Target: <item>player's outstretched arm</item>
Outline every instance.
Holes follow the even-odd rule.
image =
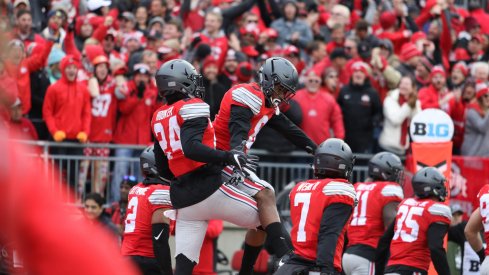
[[[378,275],[384,274],[384,270],[387,263],[390,246],[391,241],[394,235],[395,220],[393,220],[379,241],[377,246],[376,255],[375,270],[375,274]]]
[[[444,223],[432,223],[429,227],[427,233],[428,241],[428,245],[431,255],[431,259],[438,274],[445,274],[449,275],[450,271],[446,255],[446,252],[443,246],[443,241],[446,234],[447,234],[449,225]]]
[[[317,148],[317,144],[313,141],[295,124],[291,121],[282,113],[278,114],[280,115],[273,116],[270,120],[267,125],[268,125],[283,135],[287,139],[296,146],[304,150],[308,153],[313,154],[316,148]]]
[[[335,273],[334,264],[334,259],[339,238],[353,211],[353,207],[350,205],[342,203],[333,203],[324,210],[319,230],[318,236],[317,257],[316,264],[320,269],[321,273]]]
[[[484,260],[485,256],[483,245],[480,233],[483,228],[482,222],[482,218],[480,214],[480,208],[477,208],[471,215],[469,220],[464,230],[465,236],[470,245],[474,251],[476,251],[479,256],[481,262]]]

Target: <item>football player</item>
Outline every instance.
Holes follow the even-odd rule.
[[[304,132],[279,111],[279,106],[283,103],[287,103],[295,94],[295,90],[298,84],[298,74],[296,68],[286,59],[279,57],[274,57],[266,60],[259,72],[259,83],[249,83],[237,85],[232,88],[224,95],[219,111],[213,123],[216,132],[217,148],[223,150],[228,150],[237,146],[246,140],[246,149],[250,149],[261,129],[266,125],[271,127],[283,135],[298,147],[312,153],[317,146],[313,141],[306,136]],[[251,230],[247,233],[240,275],[251,274],[257,257],[267,233],[275,254],[279,258],[291,250],[286,240],[289,239],[281,225],[277,209],[273,187],[265,181],[256,178],[246,180],[236,187],[257,200],[262,230]],[[233,174],[232,169],[228,167],[225,171],[225,178]]]
[[[185,60],[176,59],[166,62],[161,66],[156,75],[156,81],[159,93],[164,97],[167,104],[161,107],[154,113],[151,123],[153,133],[156,139],[155,146],[155,153],[156,161],[159,172],[165,174],[172,173],[175,177],[171,183],[170,192],[171,202],[177,213],[171,212],[176,218],[176,265],[175,274],[192,274],[193,268],[198,261],[201,246],[206,233],[207,221],[213,219],[225,220],[245,228],[257,228],[260,224],[255,200],[232,186],[223,184],[222,171],[225,165],[230,165],[239,170],[246,169],[253,172],[256,168],[256,159],[238,150],[223,151],[215,149],[215,140],[214,129],[209,119],[210,115],[209,106],[201,99],[205,93],[202,84],[202,76],[198,74],[193,66]]]
[[[447,195],[444,176],[434,167],[425,167],[416,172],[412,179],[412,188],[416,197],[405,199],[399,204],[396,217],[379,241],[377,250],[375,270],[376,274],[383,274],[385,268],[385,274],[427,274],[431,259],[438,274],[450,274],[445,250],[443,246],[443,241],[449,227],[452,217],[450,207],[443,203]],[[387,267],[384,266],[387,260]],[[388,256],[390,250],[390,258]]]
[[[156,168],[153,145],[143,151],[140,157],[140,162],[141,170],[144,176],[144,181],[132,187],[129,193],[124,235],[121,252],[125,256],[130,256],[140,269],[143,274],[168,275],[172,275],[171,257],[170,248],[168,243],[169,235],[169,219],[165,217],[163,213],[172,207],[169,192],[170,187],[168,179],[160,176]]]
[[[483,229],[484,233],[484,237],[486,244],[489,243],[489,210],[489,185],[485,185],[480,190],[477,197],[479,202],[479,207],[472,213],[468,222],[465,228],[465,235],[467,240],[473,249],[478,255],[482,264],[480,268],[481,274],[485,275],[489,274],[489,261],[485,261],[486,255],[489,255],[489,246],[484,249],[480,234]]]
[[[320,144],[314,155],[314,171],[315,179],[299,182],[290,192],[290,212],[292,223],[291,235],[294,252],[277,271],[274,275],[307,274],[311,271],[316,271],[322,274],[340,274],[342,270],[341,263],[341,258],[343,251],[345,232],[349,225],[356,199],[354,187],[349,181],[354,166],[354,157],[350,148],[345,142],[339,139],[331,138]]]
[[[403,198],[403,191],[399,183],[402,179],[403,171],[403,166],[399,157],[389,152],[382,152],[373,156],[368,163],[368,169],[369,179],[364,183],[359,183],[355,184],[355,190],[357,194],[358,204],[354,210],[349,228],[347,232],[348,246],[343,257],[343,267],[345,275],[373,275],[375,266],[375,253],[379,239],[381,238],[384,232],[396,217],[397,207],[400,202]]]

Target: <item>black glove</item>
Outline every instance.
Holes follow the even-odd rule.
[[[75,30],[75,20],[73,20],[73,22],[69,24],[68,23],[67,31],[70,32],[74,32]]]
[[[190,50],[193,50],[197,44],[199,44],[202,40],[203,39],[199,36],[198,36],[194,38],[190,44]]]
[[[145,89],[146,89],[146,86],[144,82],[139,82],[137,86],[138,93],[137,96],[139,99],[143,98]]]
[[[306,146],[305,149],[306,152],[311,155],[314,155],[314,149],[310,146]]]
[[[482,249],[476,252],[479,257],[480,261],[481,264],[484,260],[485,258],[485,250],[483,247]]]
[[[256,172],[257,166],[258,168],[258,162],[259,158],[257,156],[251,155],[247,155],[244,151],[244,146],[246,143],[246,141],[243,141],[243,143],[235,148],[228,152],[229,154],[227,162],[227,164],[233,166],[238,170],[242,172],[245,167],[253,172]]]

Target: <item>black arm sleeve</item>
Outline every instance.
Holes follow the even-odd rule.
[[[300,105],[294,100],[290,100],[289,104],[290,106],[290,108],[288,110],[284,112],[285,116],[291,120],[294,124],[299,125],[301,124],[303,119],[302,112]]]
[[[314,152],[317,146],[314,141],[313,141],[296,125],[287,118],[284,114],[280,113],[279,115],[275,115],[268,121],[267,125],[282,134],[285,138],[291,142],[296,146],[307,151],[306,148],[310,147]]]
[[[443,240],[448,230],[448,224],[434,223],[429,226],[427,233],[428,241],[428,245],[431,255],[431,259],[438,274],[445,274],[449,275],[450,271],[447,259],[446,252],[443,246]]]
[[[251,127],[251,121],[253,117],[253,114],[251,110],[247,108],[235,105],[231,105],[231,113],[229,122],[230,140],[230,148],[234,148],[242,143],[243,140],[247,140],[249,131]]]
[[[221,25],[225,28],[231,24],[234,20],[235,19],[240,16],[244,13],[252,8],[255,3],[256,0],[246,0],[236,5],[234,5],[222,11],[223,21],[223,25]]]
[[[450,226],[448,230],[448,241],[451,241],[456,243],[462,247],[463,247],[464,244],[466,239],[465,238],[464,230],[467,223],[467,222],[464,221],[454,226]]]
[[[272,13],[274,17],[274,20],[276,20],[282,17],[282,11],[279,5],[276,0],[268,0]]]
[[[415,32],[419,31],[419,29],[417,25],[413,19],[409,14],[408,16],[404,17],[405,19],[406,27],[414,33]]]
[[[156,259],[158,263],[160,269],[164,275],[172,275],[173,273],[171,261],[171,254],[169,244],[168,242],[170,229],[168,224],[162,223],[158,223],[156,224],[152,224],[152,234],[153,251]]]
[[[320,226],[318,237],[317,256],[316,265],[321,268],[321,272],[335,272],[334,265],[334,259],[339,238],[351,214],[353,209],[351,205],[340,203],[333,203],[326,208],[323,213]]]
[[[183,1],[180,8],[180,16],[182,19],[190,12],[191,8],[191,0],[183,0]]]
[[[376,253],[375,274],[384,274],[384,270],[387,263],[388,257],[390,250],[390,244],[392,239],[394,235],[394,228],[396,220],[394,220],[390,225],[381,238],[378,243],[377,250],[376,248]]]
[[[207,163],[213,163],[226,162],[228,158],[228,152],[213,149],[202,144],[203,135],[205,130],[208,126],[209,121],[208,118],[200,117],[185,121],[181,128],[181,139],[182,149],[186,157],[195,161]]]
[[[174,176],[169,167],[167,158],[160,146],[157,140],[155,138],[154,146],[155,162],[157,170],[160,176],[166,179],[171,180],[175,177]]]
[[[272,19],[269,13],[268,9],[266,5],[265,0],[258,0],[257,3],[260,13],[261,18],[266,26],[269,28],[272,22]]]

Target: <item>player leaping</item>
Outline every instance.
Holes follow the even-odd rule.
[[[226,93],[221,103],[219,111],[213,123],[216,132],[217,144],[217,149],[226,150],[239,146],[242,142],[246,140],[246,149],[250,149],[261,129],[266,125],[273,128],[283,135],[298,147],[311,153],[316,149],[316,144],[304,134],[304,132],[293,123],[283,114],[279,112],[279,104],[288,102],[294,95],[298,82],[298,74],[296,68],[286,59],[279,57],[274,57],[266,60],[259,72],[259,83],[253,83],[236,85]],[[291,249],[284,240],[289,237],[284,234],[276,206],[274,191],[269,184],[255,177],[255,180],[247,180],[236,187],[256,199],[258,206],[261,224],[265,232],[258,230],[249,230],[245,245],[245,255],[243,259],[240,274],[251,274],[254,263],[264,241],[266,231],[274,247],[274,253],[280,258]],[[232,169],[228,168],[224,173],[232,174]]]

